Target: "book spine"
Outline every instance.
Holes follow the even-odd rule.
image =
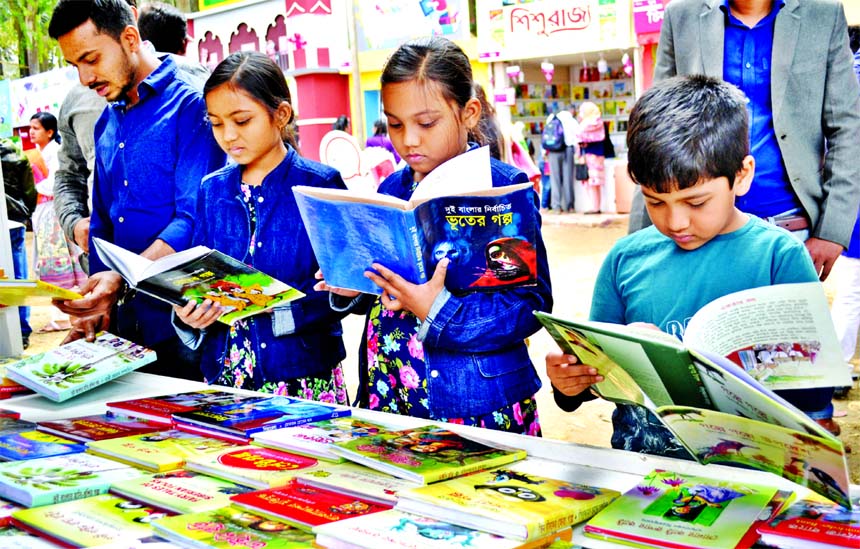
[[[60,503],[83,499],[107,493],[109,486],[105,484],[93,486],[69,488],[62,490],[57,490],[47,494],[40,494],[33,499],[32,507]]]
[[[16,382],[26,387],[31,390],[40,394],[56,402],[59,402],[59,394],[55,391],[49,389],[35,380],[30,379],[23,373],[7,367],[6,376]]]

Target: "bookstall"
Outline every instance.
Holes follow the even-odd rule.
[[[755,471],[714,465],[704,466],[692,462],[577,444],[556,440],[543,439],[452,424],[449,429],[470,437],[526,450],[528,458],[513,465],[511,469],[530,474],[546,475],[578,483],[613,489],[623,492],[632,488],[647,474],[656,469],[667,469],[683,475],[697,475],[745,483],[757,483],[795,491],[802,498],[807,490],[776,476]],[[169,391],[176,393],[199,390],[211,387],[201,383],[134,372],[63,403],[57,403],[35,394],[10,398],[2,406],[19,412],[23,420],[38,421],[101,413],[105,411],[105,403],[110,401],[162,395]],[[406,427],[414,427],[426,422],[416,419],[355,408],[353,416],[366,420]],[[581,545],[595,549],[621,547],[617,544],[584,537],[581,524],[574,532],[574,540]],[[253,394],[247,391],[224,389],[241,394]]]

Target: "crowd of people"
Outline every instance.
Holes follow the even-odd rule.
[[[50,235],[67,250],[89,251],[86,280],[74,280],[84,299],[54,302],[73,322],[67,339],[88,338],[105,329],[157,350],[158,358],[148,372],[361,407],[538,436],[542,432],[535,397],[541,383],[525,341],[540,328],[533,311],[552,311],[553,299],[546,249],[537,230],[537,284],[488,292],[451,292],[444,286],[448,259],[441,259],[427,284],[408,283],[380,260],[365,275],[382,289],[379,297],[330,286],[320,270],[290,188],[297,185],[345,189],[340,173],[300,155],[293,130],[294,108],[282,71],[267,55],[255,52],[233,52],[203,78],[197,66],[180,58],[187,41],[160,42],[144,36],[144,17],[130,0],[59,0],[48,28],[68,62],[78,68],[81,84],[63,104],[58,123],[33,119],[49,138],[39,145],[46,157],[56,156],[53,189],[38,188],[43,196],[54,195]],[[628,172],[641,191],[630,234],[613,247],[602,266],[594,290],[590,319],[624,324],[643,323],[662,331],[684,323],[701,306],[727,293],[765,285],[823,280],[850,239],[860,200],[860,88],[853,71],[845,18],[839,5],[822,0],[707,0],[712,12],[701,17],[701,0],[676,0],[667,7],[657,57],[656,82],[633,106],[628,124]],[[378,192],[406,200],[435,167],[482,144],[497,144],[491,163],[492,185],[499,187],[542,179],[521,132],[503,138],[463,51],[444,37],[429,37],[405,42],[388,58],[380,78],[384,115],[367,145],[388,148],[402,164],[380,184]],[[215,322],[224,309],[212,300],[173,307],[136,293],[91,250],[96,236],[153,260],[198,244],[220,250],[305,292],[303,299],[228,326]],[[550,173],[549,193],[535,194],[532,214],[540,228],[540,208],[562,213],[573,209],[573,181],[586,185],[590,212],[600,211],[607,134],[598,106],[586,102],[578,110],[553,113],[545,125],[562,128],[539,155]],[[683,446],[642,406],[617,405],[612,446],[635,451],[690,458]],[[559,351],[545,358],[557,405],[569,411],[595,396],[588,389],[602,379],[595,368]],[[358,365],[360,394],[349,396],[344,381],[345,351],[340,321],[350,313],[366,316]],[[783,397],[833,432],[832,388],[781,390]],[[57,132],[63,138],[57,152],[48,151]],[[54,246],[39,245],[48,254],[60,255]],[[345,115],[337,128],[349,132]],[[32,209],[32,196],[20,202]]]

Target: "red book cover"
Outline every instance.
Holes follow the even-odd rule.
[[[294,481],[285,486],[235,495],[231,497],[234,506],[277,520],[281,520],[301,528],[306,529],[348,518],[387,510],[391,507],[334,491],[313,487]]]
[[[855,548],[860,547],[860,493],[853,489],[850,494],[851,502],[854,506],[853,510],[844,508],[815,495],[798,501],[790,506],[787,510],[758,528],[762,542],[779,547],[797,548],[802,547],[814,548],[823,547],[834,548],[838,547]]]
[[[2,376],[0,379],[0,399],[6,399],[19,394],[24,393],[32,392],[30,389],[12,380]],[[8,415],[3,417],[9,417]]]
[[[16,411],[4,408],[0,408],[0,418],[20,419],[20,413]]]
[[[166,430],[170,427],[162,423],[151,422],[147,420],[116,415],[108,413],[59,420],[38,422],[38,430],[46,432],[69,439],[85,442],[116,438]]]
[[[171,415],[175,413],[192,411],[209,404],[231,402],[238,398],[236,394],[215,390],[205,390],[194,392],[182,393],[174,395],[167,395],[106,403],[108,410],[120,414],[152,420],[168,424],[172,423]]]

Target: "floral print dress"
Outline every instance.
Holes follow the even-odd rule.
[[[284,380],[270,380],[258,386],[254,379],[256,356],[249,333],[254,322],[252,318],[239,320],[229,329],[227,351],[222,369],[216,384],[237,388],[248,389],[330,403],[348,405],[349,401],[341,363],[334,367],[330,377],[315,377],[311,376]],[[255,207],[261,194],[261,187],[243,183],[240,187],[243,199],[251,223],[249,250],[249,256],[253,257],[256,247],[256,238],[257,220]]]
[[[421,418],[537,436],[541,433],[535,396],[481,416],[454,418],[432,417],[429,409],[427,371],[422,342],[418,340],[420,320],[408,311],[392,311],[383,307],[378,297],[370,310],[367,325],[367,388],[369,409]]]

